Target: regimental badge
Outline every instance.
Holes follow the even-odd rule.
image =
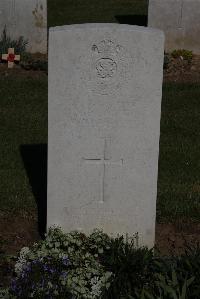
[[[120,50],[123,48],[119,45],[115,45],[115,43],[110,40],[106,39],[97,44],[92,45],[93,59],[97,61],[95,61],[95,65],[96,73],[98,77],[104,79],[108,79],[113,77],[116,75],[117,71],[118,60],[117,57],[120,52]]]
[[[80,69],[80,76],[86,86],[88,92],[90,92],[101,95],[107,95],[116,94],[120,93],[121,87],[127,84],[133,72],[129,70],[133,67],[133,60],[131,56],[123,45],[119,42],[111,38],[106,38],[96,42],[93,42],[88,48],[87,54],[82,56],[81,57],[78,66],[79,71]]]

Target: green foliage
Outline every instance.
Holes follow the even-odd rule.
[[[181,285],[177,277],[177,273],[173,269],[171,276],[172,277],[164,277],[163,275],[159,275],[158,273],[158,279],[156,282],[156,284],[158,287],[160,294],[159,293],[160,298],[164,298],[169,299],[167,298],[180,299],[185,299],[187,298],[187,294],[186,293],[189,287],[192,283],[194,281],[194,277],[193,277],[189,279],[184,279],[184,281],[183,285]]]
[[[188,249],[184,254],[180,256],[164,257],[160,257],[156,262],[157,268],[154,272],[154,283],[147,288],[143,288],[141,299],[152,299],[156,298],[161,299],[196,299],[200,297],[200,286],[199,281],[200,270],[199,266],[200,260],[200,249],[198,245],[197,247],[192,249]]]
[[[133,239],[129,242],[125,241],[122,235],[121,237],[110,240],[110,249],[105,252],[100,258],[102,263],[107,270],[112,272],[115,278],[112,282],[111,286],[108,291],[106,296],[109,298],[127,298],[128,295],[136,296],[137,292],[142,288],[144,284],[148,284],[152,277],[151,273],[151,269],[153,258],[153,251],[146,248],[136,248]]]
[[[181,57],[189,62],[191,62],[191,61],[193,57],[193,52],[188,50],[183,49],[180,49],[172,51],[171,55],[173,58],[177,58]]]
[[[24,53],[21,53],[21,57],[19,58],[21,58],[21,62],[28,63],[32,61],[32,57],[31,53],[26,52],[22,52]]]
[[[186,277],[190,277],[194,278],[194,280],[192,288],[190,288],[189,293],[189,298],[195,299],[196,298],[200,297],[200,248],[198,244],[195,248],[188,247],[184,255],[176,259],[176,262],[177,274],[179,278],[182,282],[183,283]]]
[[[24,52],[23,54],[22,52],[20,64],[22,68],[26,69],[24,70],[29,70],[44,71],[47,73],[48,69],[48,61],[46,60],[34,59],[32,55],[30,53]]]
[[[9,289],[0,291],[0,298],[13,299],[37,298],[84,299],[161,299],[195,299],[200,298],[200,248],[188,249],[185,254],[180,256],[164,257],[156,256],[153,251],[144,247],[140,248],[136,248],[133,240],[127,242],[123,237],[111,238],[99,230],[95,230],[92,234],[88,236],[76,231],[65,234],[58,228],[51,228],[46,236],[45,240],[34,245],[31,249],[27,248],[23,248],[15,266],[16,277],[12,281]]]
[[[12,295],[11,294],[9,290],[10,289],[0,289],[0,299],[16,299],[16,297]]]
[[[193,282],[194,281],[194,277],[191,278],[184,281],[183,285],[181,286],[177,278],[177,274],[173,269],[172,273],[171,278],[166,278],[165,276],[158,274],[157,277],[156,281],[153,283],[156,285],[158,294],[156,296],[157,299],[183,299],[192,298],[187,296],[187,291],[189,287]],[[147,291],[143,290],[142,294],[140,299],[154,299],[156,295],[153,295]]]
[[[20,36],[19,39],[15,40],[12,40],[8,35],[7,37],[6,27],[5,27],[1,36],[0,41],[0,54],[4,54],[7,53],[8,49],[9,48],[14,48],[16,54],[21,54],[25,52],[26,51],[26,47],[28,43],[28,40],[24,40],[23,36]]]
[[[47,61],[39,60],[31,60],[28,62],[27,62],[23,60],[20,63],[21,67],[25,69],[26,70],[30,70],[43,71],[47,73],[48,69],[48,63]]]

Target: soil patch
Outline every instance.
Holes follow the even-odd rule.
[[[6,213],[0,212],[0,287],[3,286],[8,285],[11,278],[13,274],[13,269],[15,261],[12,257],[18,254],[21,248],[33,245],[37,241],[41,239],[38,233],[38,229],[36,213],[34,210],[32,215],[25,214],[21,215],[17,215],[12,213]],[[8,256],[12,258],[8,259]]]
[[[169,57],[169,62],[166,69],[164,69],[164,82],[172,82],[193,83],[200,83],[200,55],[193,55],[192,61],[190,62],[180,57],[177,58]]]
[[[34,211],[32,216],[27,214],[21,215],[17,215],[4,213],[0,213],[0,238],[3,242],[3,248],[5,249],[6,253],[10,255],[15,254],[23,247],[32,245],[35,242],[40,239],[40,237],[38,231],[38,227],[36,213]]]
[[[38,79],[42,77],[47,76],[47,73],[43,71],[30,69],[31,70],[26,70],[22,68],[19,64],[15,64],[13,68],[8,70],[7,63],[0,63],[0,76],[5,77],[13,77],[15,76],[19,78],[25,78],[25,77]]]
[[[155,243],[158,250],[162,255],[177,254],[179,254],[184,253],[185,249],[189,248],[193,248],[195,246],[199,244],[200,246],[200,223],[193,223],[187,222],[189,223],[182,222],[184,223],[172,223],[166,224],[168,223],[158,224],[156,226],[156,241]]]

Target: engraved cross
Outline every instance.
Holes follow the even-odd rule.
[[[115,165],[122,166],[123,164],[123,159],[121,159],[118,161],[112,161],[112,160],[109,154],[109,145],[111,140],[110,138],[106,138],[104,139],[104,143],[103,156],[100,158],[93,158],[91,159],[83,158],[86,163],[89,164],[98,165],[102,166],[103,170],[102,168],[101,183],[100,181],[101,185],[101,200],[98,202],[103,203],[105,202],[105,192],[106,174],[106,169],[108,166]]]

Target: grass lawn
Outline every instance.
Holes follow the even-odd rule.
[[[187,218],[200,221],[200,181],[199,177],[200,169],[200,161],[199,157],[200,147],[200,133],[199,129],[200,125],[200,106],[199,102],[200,94],[200,85],[166,84],[163,89],[163,95],[161,125],[160,152],[159,164],[157,217],[159,221],[175,220],[179,218]],[[1,106],[0,133],[1,137],[0,152],[0,208],[5,211],[18,210],[18,209],[28,211],[36,207],[35,200],[29,181],[20,150],[22,146],[39,144],[47,142],[47,76],[25,78],[18,75],[7,77],[0,77],[0,92]]]
[[[163,90],[159,167],[158,188],[157,217],[158,221],[166,221],[180,219],[191,219],[200,222],[200,161],[199,157],[200,149],[200,85],[165,84]],[[0,155],[0,210],[7,211],[15,210],[28,211],[36,208],[35,197],[30,186],[21,151],[25,145],[47,144],[47,76],[43,75],[29,77],[12,72],[7,77],[0,74]],[[147,14],[147,0],[137,0],[56,0],[48,0],[48,26],[87,22],[116,22],[116,15]]]
[[[157,220],[167,219],[172,221],[182,218],[190,218],[194,220],[200,221],[200,160],[199,156],[200,152],[200,92],[200,84],[179,84],[171,83],[163,86],[163,91],[161,125],[160,148],[159,164],[158,185]]]
[[[21,153],[21,149],[24,145],[31,144],[47,143],[47,76],[43,75],[38,78],[26,78],[25,76],[15,75],[3,76],[0,72],[0,141],[0,209],[7,210],[18,209],[27,210],[35,208],[35,200],[28,179]]]

